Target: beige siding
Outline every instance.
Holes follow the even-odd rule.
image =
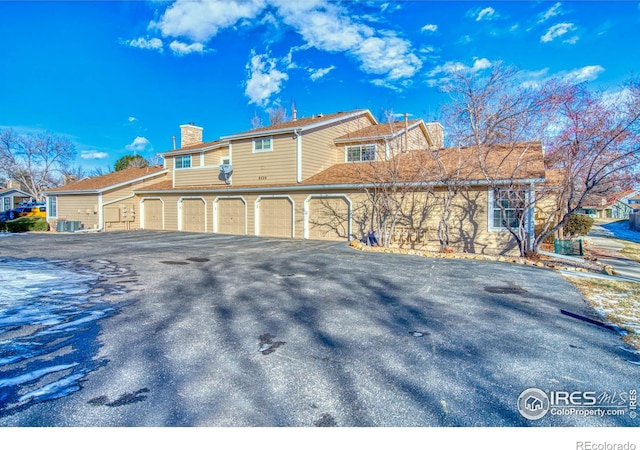
[[[225,185],[224,181],[219,180],[219,170],[217,166],[213,167],[194,167],[187,169],[175,170],[175,176],[174,187],[189,186],[200,186]]]
[[[286,229],[292,218],[287,211],[293,201],[293,236],[300,239],[305,237],[305,228],[310,239],[329,239],[344,240],[348,230],[347,204],[333,198],[339,195],[346,195],[351,203],[351,238],[363,239],[369,230],[377,228],[372,220],[374,216],[368,196],[361,191],[297,191],[293,193],[284,189],[280,192],[272,192],[261,197],[256,194],[233,193],[243,197],[247,203],[246,216],[246,228],[249,235],[268,235],[281,237],[291,232]],[[487,208],[488,194],[487,188],[473,188],[458,194],[454,200],[449,221],[451,247],[458,251],[487,254],[517,254],[515,242],[507,231],[492,232],[487,230],[488,212]],[[419,248],[431,251],[439,251],[438,224],[441,208],[442,192],[434,193],[419,192],[408,196],[402,216],[398,221],[393,245],[405,248]],[[176,194],[162,195],[164,206],[165,230],[178,230],[177,203],[180,196]],[[213,232],[213,207],[216,197],[213,193],[204,197],[207,202],[207,232]],[[332,200],[323,202],[319,195],[329,195]],[[258,223],[260,229],[256,229],[256,211],[260,216]],[[264,210],[270,210],[270,216],[262,217]],[[307,218],[305,222],[305,202],[307,206]],[[340,232],[331,231],[337,226]],[[268,222],[268,230],[262,227]]]
[[[97,229],[99,225],[98,194],[87,194],[85,195],[57,195],[57,217],[57,221],[63,220],[72,221],[80,221],[83,229]]]
[[[204,158],[204,166],[219,166],[222,157],[229,157],[229,151],[227,147],[206,152],[205,151]]]
[[[296,140],[292,138],[293,134],[273,137],[272,147],[271,151],[253,153],[253,145],[251,139],[234,142],[232,148],[233,168],[234,168],[232,181],[234,185],[267,185],[277,183],[296,183]]]
[[[344,144],[337,146],[333,143],[335,139],[362,128],[372,125],[372,123],[367,116],[359,116],[353,119],[313,130],[302,135],[302,180],[306,179],[326,169],[334,164],[344,162]]]

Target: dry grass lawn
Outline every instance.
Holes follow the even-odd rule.
[[[617,281],[604,279],[569,277],[569,279],[581,292],[589,304],[608,321],[622,329],[628,333],[623,337],[624,341],[636,349],[640,351],[640,283]]]
[[[624,248],[619,252],[628,258],[640,262],[640,243],[635,243],[630,241],[615,239],[615,241],[619,243],[624,245]]]

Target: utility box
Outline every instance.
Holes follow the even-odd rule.
[[[572,256],[583,256],[583,250],[582,239],[570,240],[565,240],[555,239],[554,242],[554,252],[561,255]]]

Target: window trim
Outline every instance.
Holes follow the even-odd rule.
[[[273,138],[271,135],[270,137],[266,137],[254,138],[252,141],[252,149],[253,153],[259,153],[272,152],[273,150]],[[265,149],[264,144],[265,140],[269,142],[269,148]],[[257,148],[256,145],[258,142],[262,143],[261,146],[263,148]]]
[[[494,189],[490,188],[488,191],[488,223],[487,225],[488,231],[509,231],[509,228],[505,227],[501,224],[497,225],[495,223],[495,210],[502,211],[500,207],[495,204],[495,194]],[[530,193],[526,188],[517,189],[499,188],[497,192],[512,191],[517,190],[523,192],[525,200],[521,208],[506,208],[510,210],[521,210],[523,215],[530,214],[527,210],[527,203]],[[527,225],[528,218],[525,217],[525,228]]]
[[[377,161],[377,148],[376,144],[361,144],[359,145],[355,145],[345,146],[345,162],[350,163],[366,162]],[[350,160],[350,151],[355,149],[359,149],[360,159]],[[364,154],[373,154],[373,159],[363,159]]]
[[[0,211],[8,211],[11,209],[12,197],[8,196],[6,196],[2,198],[2,210]]]
[[[174,157],[174,169],[176,170],[189,169],[193,167],[192,162],[192,157],[191,153],[186,155],[179,155]],[[189,161],[189,165],[186,167],[184,165],[184,161],[187,157]],[[178,161],[181,161],[180,166],[179,168],[178,166]]]
[[[57,216],[57,196],[47,196],[47,216],[51,218],[56,218]]]

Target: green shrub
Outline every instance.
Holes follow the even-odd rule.
[[[46,219],[38,217],[22,217],[5,223],[6,231],[15,233],[33,231],[49,231],[49,226]]]
[[[564,227],[564,235],[570,238],[576,236],[586,236],[590,230],[594,222],[594,219],[586,215],[580,214],[572,214],[569,219],[567,223]]]

